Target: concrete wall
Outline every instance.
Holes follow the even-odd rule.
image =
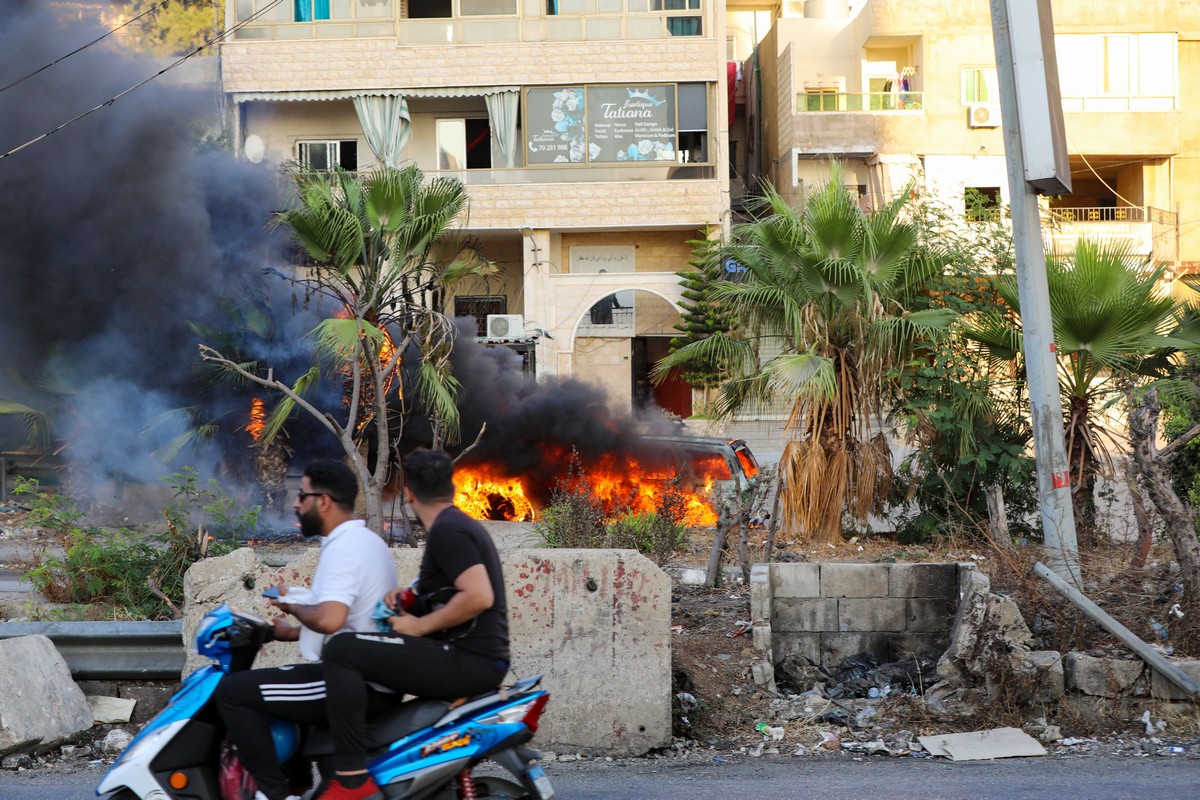
[[[670,582],[668,576],[645,557],[631,550],[500,550],[506,579],[514,673],[520,676],[541,673],[552,697],[534,745],[551,750],[582,750],[619,755],[637,755],[670,742]],[[224,557],[197,562],[185,576],[184,643],[190,645],[203,614],[224,602],[258,613],[268,612],[260,590],[273,583],[307,586],[318,559],[316,546],[279,569],[265,566],[248,547]],[[271,643],[264,648],[255,666],[274,666],[302,661],[295,643]],[[414,549],[393,550],[399,579],[406,583],[416,575],[421,551]],[[191,653],[184,675],[206,662]]]
[[[937,659],[943,650],[957,604],[959,565],[950,563],[906,564],[800,563],[774,563],[754,566],[751,577],[751,610],[757,647],[770,648],[775,662],[788,653],[796,653],[817,663],[835,666],[847,656],[866,651],[872,653],[883,663],[908,657],[912,653]]]

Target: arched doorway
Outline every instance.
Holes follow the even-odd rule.
[[[653,291],[623,288],[600,297],[583,310],[576,323],[573,341],[574,375],[604,386],[613,400],[635,409],[655,407],[684,419],[692,414],[691,387],[680,378],[674,377],[655,387],[650,378],[652,369],[669,351],[671,338],[680,334],[675,326],[681,322],[680,315],[671,302]]]

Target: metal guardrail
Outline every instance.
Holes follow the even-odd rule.
[[[134,622],[0,622],[0,640],[30,635],[43,635],[49,638],[63,657],[75,680],[127,679],[179,679],[186,660],[186,652],[182,642],[182,621],[138,621]]]

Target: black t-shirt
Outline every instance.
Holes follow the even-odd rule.
[[[421,598],[433,598],[436,603],[444,603],[452,593],[455,580],[467,569],[477,564],[483,564],[488,572],[494,595],[493,605],[478,616],[475,621],[429,637],[452,639],[456,645],[464,650],[504,661],[510,660],[507,608],[504,581],[499,557],[491,537],[483,526],[456,507],[452,506],[440,512],[429,530],[420,568],[417,591]]]

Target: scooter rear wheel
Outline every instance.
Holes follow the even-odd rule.
[[[502,778],[489,776],[476,776],[474,781],[479,793],[478,796],[479,800],[521,800],[528,797],[524,788],[516,783]]]

